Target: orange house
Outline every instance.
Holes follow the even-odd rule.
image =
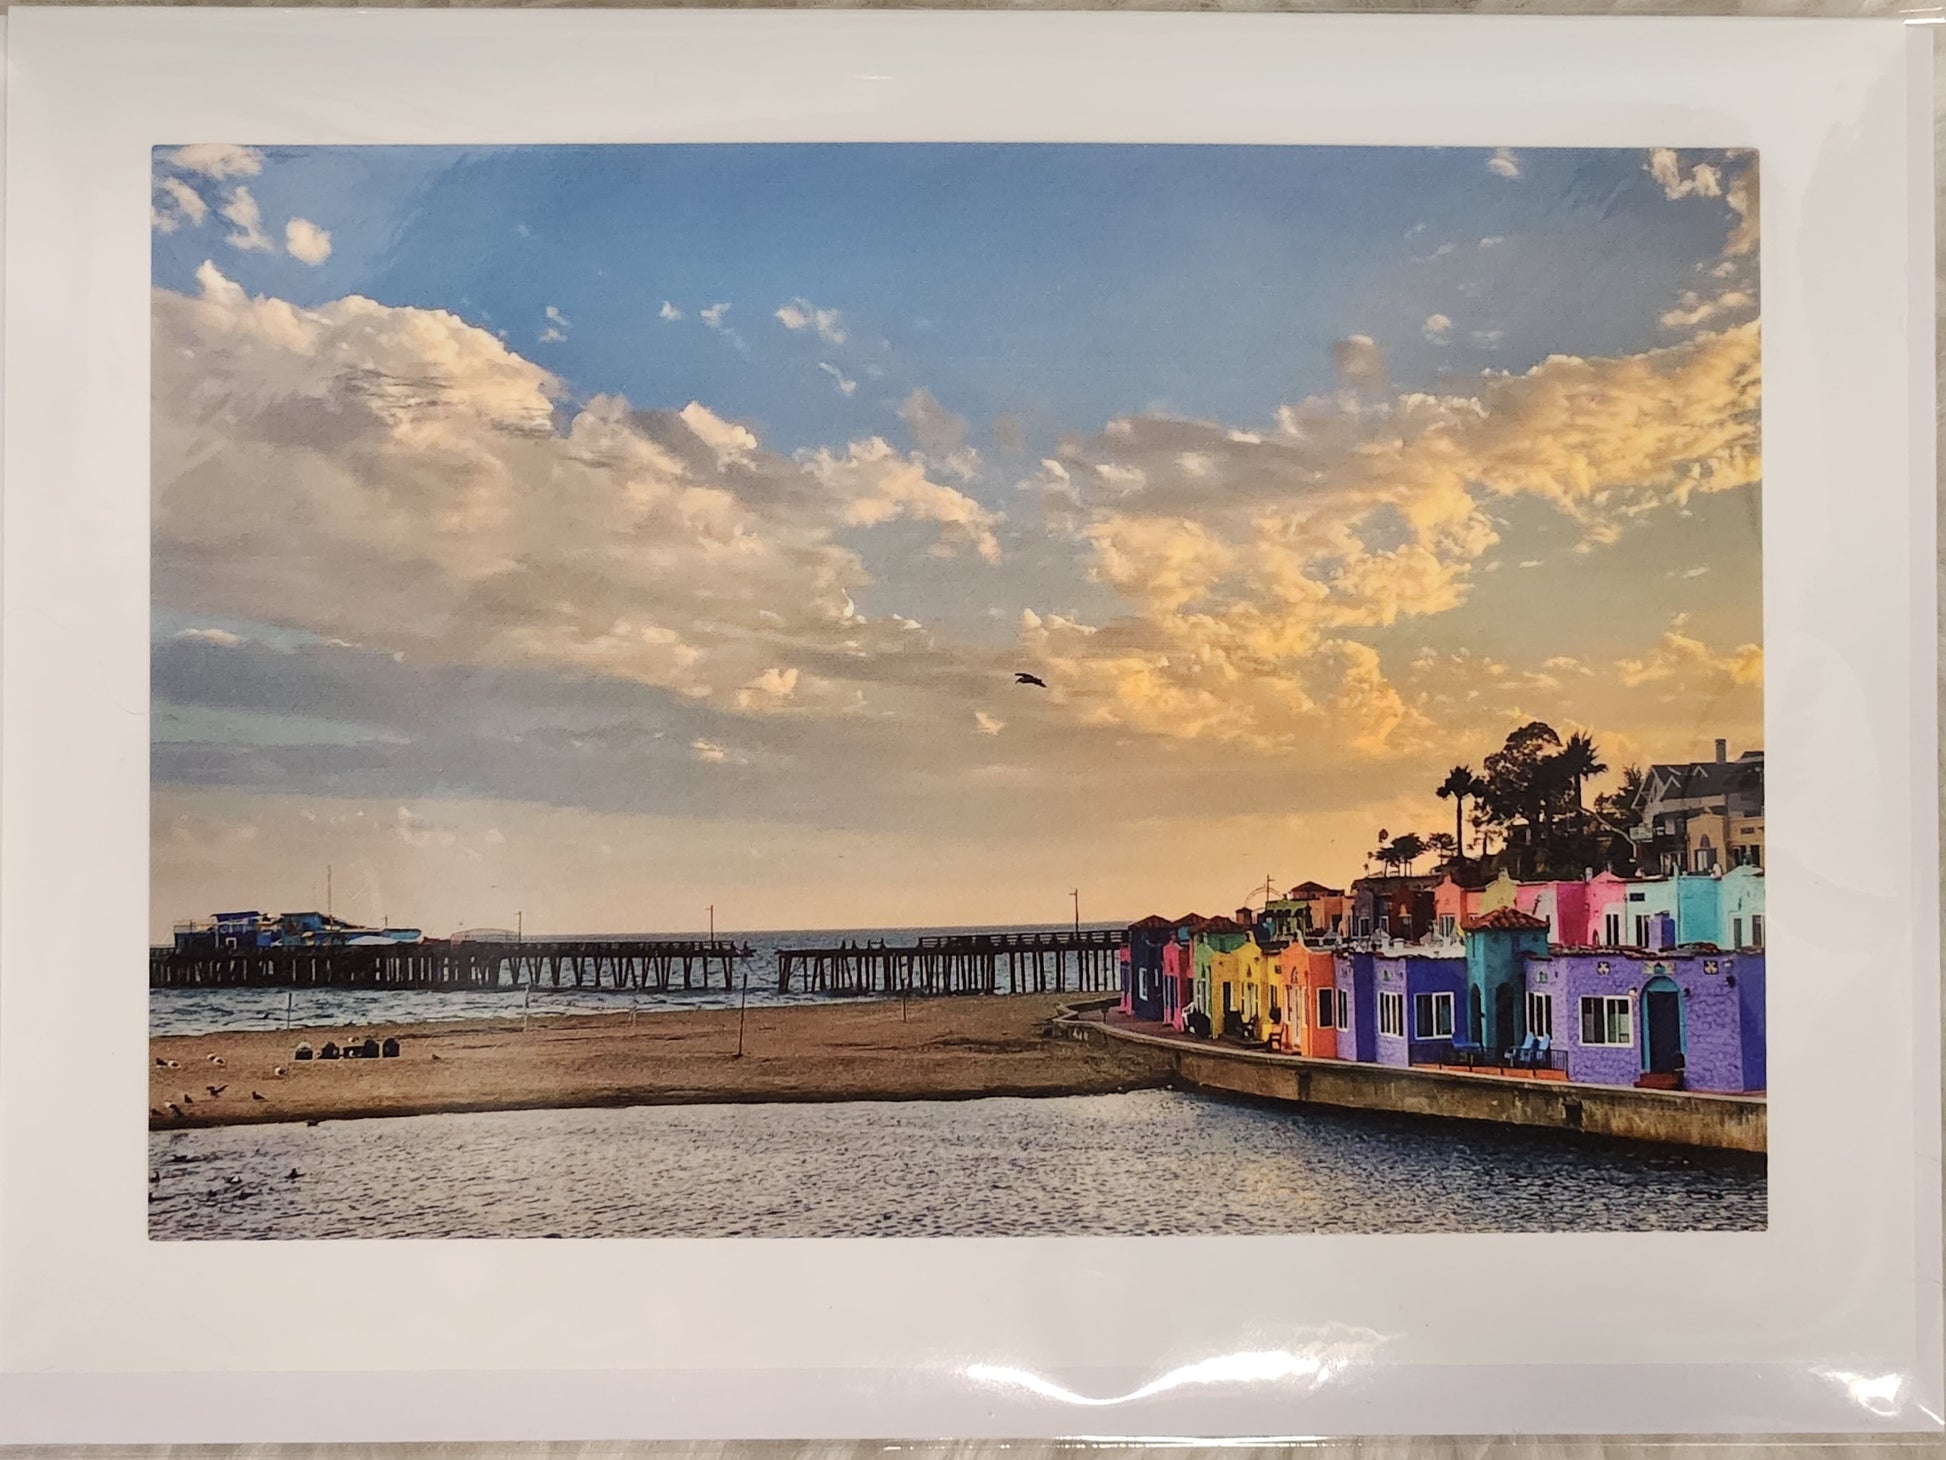
[[[1301,941],[1294,941],[1278,953],[1279,979],[1289,991],[1290,1013],[1284,1024],[1291,1035],[1294,1052],[1313,1058],[1335,1058],[1337,1054],[1336,973],[1332,952],[1305,948]]]

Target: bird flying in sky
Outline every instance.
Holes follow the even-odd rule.
[[[1033,674],[1025,672],[1016,672],[1016,684],[1037,686],[1043,688],[1047,688],[1045,681]]]

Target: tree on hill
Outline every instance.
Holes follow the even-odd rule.
[[[1452,799],[1455,803],[1455,826],[1454,837],[1456,854],[1464,855],[1464,810],[1466,801],[1483,795],[1488,788],[1486,782],[1467,765],[1455,765],[1445,779],[1435,791],[1441,799]]]

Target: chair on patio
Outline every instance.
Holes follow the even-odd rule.
[[[1483,1062],[1486,1051],[1480,1043],[1462,1038],[1456,1034],[1451,1038],[1451,1047],[1455,1062],[1460,1063],[1472,1068]]]
[[[1503,1057],[1503,1064],[1510,1065],[1515,1068],[1531,1068],[1538,1045],[1538,1037],[1530,1032],[1516,1048],[1506,1051]]]

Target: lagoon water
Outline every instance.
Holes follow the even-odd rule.
[[[1277,1109],[1159,1090],[1118,1095],[946,1102],[682,1106],[445,1115],[150,1133],[150,1231],[155,1238],[770,1237],[1121,1235],[1695,1229],[1762,1230],[1766,1220],[1766,1173],[1761,1158],[1608,1143],[1550,1133],[1344,1112]]]

